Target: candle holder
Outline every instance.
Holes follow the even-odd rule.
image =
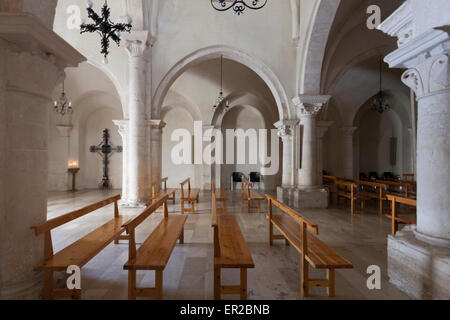
[[[77,191],[76,188],[76,175],[79,171],[81,169],[77,168],[69,168],[68,170],[72,175],[72,190],[70,191],[74,192]]]

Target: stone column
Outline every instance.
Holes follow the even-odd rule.
[[[122,187],[121,204],[125,204],[129,203],[128,188],[128,156],[129,152],[128,145],[128,140],[129,120],[113,120],[114,124],[118,127],[118,131],[122,138],[122,143],[123,151],[122,155],[123,159],[122,167]]]
[[[317,179],[317,126],[316,119],[323,106],[327,103],[331,97],[329,96],[312,96],[302,95],[295,98],[293,101],[297,108],[297,112],[302,129],[302,151],[301,168],[299,171],[298,189],[313,189],[319,187],[321,183]]]
[[[317,163],[318,159],[317,154],[317,116],[322,109],[328,102],[331,97],[318,95],[317,96],[305,95],[298,95],[293,101],[297,109],[297,115],[300,119],[301,133],[301,167],[298,172],[298,179],[297,190],[294,194],[294,200],[299,208],[324,208],[328,207],[328,191],[321,187],[321,181],[318,181],[317,170]]]
[[[450,11],[450,3],[445,0],[437,0],[432,3],[414,0],[408,0],[385,21],[378,27],[384,32],[399,39],[398,44],[399,48],[387,56],[384,60],[393,68],[407,68],[400,79],[415,92],[418,103],[417,134],[417,226],[404,229],[388,239],[388,272],[391,281],[411,296],[420,299],[450,299],[450,164],[450,32],[447,26],[442,27],[449,18],[445,13]]]
[[[49,112],[52,102],[52,92],[64,78],[64,67],[76,67],[86,59],[58,36],[31,15],[19,14],[0,14],[0,178],[0,299],[38,299],[42,291],[42,274],[32,270],[35,266],[43,261],[43,253],[44,237],[35,235],[30,227],[47,221],[48,140]]]
[[[129,90],[128,94],[129,98],[128,108],[129,114],[128,149],[129,151],[127,169],[128,169],[128,205],[134,207],[144,206],[151,201],[151,196],[148,192],[149,186],[149,178],[147,162],[149,158],[148,152],[147,135],[146,110],[146,95],[147,63],[145,51],[147,50],[149,34],[147,30],[146,31],[134,32],[130,35],[124,35],[125,47],[129,55]]]
[[[298,124],[298,120],[284,120],[276,123],[274,125],[278,130],[278,135],[282,140],[283,145],[282,166],[282,189],[290,189],[295,187],[295,166],[294,168],[295,161],[294,138],[294,127]]]
[[[354,134],[358,128],[356,127],[341,127],[340,130],[342,141],[342,158],[341,156],[342,162],[342,170],[343,170],[342,174],[344,178],[350,179],[354,179]]]
[[[211,185],[212,177],[212,170],[213,166],[210,164],[204,162],[206,161],[203,161],[202,168],[202,189],[205,190],[212,190],[212,183]],[[206,147],[212,143],[213,133],[214,128],[215,130],[215,126],[211,125],[203,125],[202,128],[202,146],[203,144],[202,150],[205,151]]]
[[[317,138],[318,139],[317,146],[318,161],[317,164],[317,179],[321,185],[322,183],[323,185],[323,169],[324,165],[323,148],[323,139],[331,126],[332,126],[333,122],[331,121],[319,121],[317,124],[317,133],[318,131]]]
[[[151,175],[152,183],[156,183],[158,181],[162,178],[162,136],[163,130],[166,125],[166,123],[161,120],[150,120],[151,132]]]

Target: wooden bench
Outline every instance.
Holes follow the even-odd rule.
[[[384,201],[388,201],[385,194],[388,188],[386,184],[385,184],[374,182],[357,180],[356,183],[358,184],[359,188],[359,195],[364,196],[365,196],[371,199],[375,199],[379,201],[379,212],[381,216],[383,213],[383,207]]]
[[[66,272],[69,266],[74,265],[81,268],[99,253],[113,241],[117,244],[119,240],[128,240],[129,236],[121,236],[126,230],[121,226],[133,217],[119,216],[118,201],[122,198],[118,195],[96,203],[63,215],[31,228],[34,229],[36,236],[44,234],[44,262],[35,267],[35,271],[43,271],[43,299],[66,298],[81,299],[81,290],[57,289],[53,288],[53,276],[54,272]],[[114,218],[108,222],[72,244],[56,253],[53,252],[53,245],[52,241],[51,230],[77,219],[106,206],[114,202]]]
[[[391,195],[387,195],[388,200],[391,201],[391,215],[387,214],[386,217],[392,220],[392,229],[391,233],[395,236],[395,235],[398,230],[398,226],[400,223],[405,224],[411,225],[412,224],[416,224],[416,222],[411,220],[399,217],[396,212],[396,204],[399,203],[404,204],[410,206],[417,207],[417,200]]]
[[[302,216],[270,195],[266,194],[268,201],[269,241],[271,246],[273,246],[273,241],[279,239],[284,240],[292,245],[301,255],[301,293],[303,297],[309,296],[309,287],[326,287],[329,298],[335,296],[335,269],[349,269],[353,268],[352,263],[346,260],[311,233],[318,235],[318,226]],[[316,269],[327,269],[327,279],[309,279],[309,264]],[[286,214],[273,214],[272,209],[272,204],[282,210]],[[273,228],[275,226],[282,235],[275,235]]]
[[[365,202],[371,199],[371,198],[364,194],[360,194],[358,188],[357,184],[353,182],[347,181],[335,180],[336,191],[334,193],[337,197],[337,201],[339,205],[339,198],[343,198],[350,201],[351,215],[353,216],[356,211],[365,211]],[[358,209],[355,205],[356,201],[360,203],[360,207]]]
[[[217,207],[216,210],[226,214],[226,204],[227,198],[226,191],[222,189],[216,189],[215,183],[212,183],[212,191],[215,195],[216,199],[216,202],[220,202],[222,203],[222,207]]]
[[[253,209],[257,209],[259,214],[260,212],[261,214],[261,201],[265,200],[264,196],[263,196],[256,191],[252,189],[252,183],[250,183],[247,179],[243,177],[242,180],[242,196],[243,202],[247,200],[248,212],[250,214]],[[253,201],[257,201],[257,206],[253,206]]]
[[[153,184],[152,187],[152,202],[153,202],[157,199],[160,192],[168,192],[170,195],[168,199],[169,201],[172,200],[174,205],[175,203],[175,197],[176,189],[172,188],[167,188],[167,183],[168,179],[167,177],[162,179],[158,182]],[[157,210],[164,208],[162,207]]]
[[[200,190],[198,189],[191,189],[191,187],[190,178],[187,179],[180,183],[181,189],[181,211],[183,215],[186,212],[190,212],[194,214],[195,212],[195,203],[199,203],[199,194]],[[184,203],[186,202],[191,203],[191,208],[185,208]],[[187,183],[188,189],[187,187],[187,192],[184,191],[184,187]]]
[[[184,242],[184,227],[187,217],[179,215],[168,215],[167,202],[170,196],[170,192],[163,192],[155,202],[145,209],[141,214],[131,221],[123,225],[129,237],[129,260],[124,266],[124,270],[128,270],[128,299],[134,300],[138,297],[153,297],[160,301],[163,296],[163,273],[178,239],[182,245]],[[135,231],[138,226],[158,209],[162,204],[164,208],[164,218],[158,226],[136,251]],[[137,270],[155,270],[155,288],[138,288],[136,284],[136,274]]]
[[[223,294],[240,294],[240,300],[247,300],[247,269],[256,267],[253,260],[241,231],[235,215],[216,215],[216,200],[215,193],[212,193],[212,220],[211,224],[213,229],[214,253],[214,300],[220,300]],[[236,286],[225,286],[221,284],[221,271],[228,268],[240,269],[240,284]]]

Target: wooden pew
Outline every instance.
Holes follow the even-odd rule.
[[[176,189],[172,188],[167,189],[167,183],[168,179],[167,177],[160,180],[152,185],[152,203],[157,199],[160,192],[166,192],[170,193],[170,197],[167,199],[173,201],[173,204],[175,204],[175,197]],[[162,207],[158,208],[158,210],[163,209],[163,205]]]
[[[181,211],[183,215],[186,212],[190,212],[194,214],[195,212],[195,202],[199,203],[199,194],[200,190],[198,189],[191,189],[191,187],[190,178],[187,178],[187,179],[180,183],[181,189]],[[186,202],[191,203],[191,208],[185,208],[184,203]],[[187,183],[188,189],[187,187],[187,192],[184,191],[184,187]]]
[[[250,183],[247,179],[243,177],[242,180],[242,196],[243,202],[247,200],[248,210],[248,214],[249,212],[250,214],[253,209],[257,209],[259,214],[260,212],[261,214],[261,201],[265,200],[265,198],[256,191],[252,189],[252,183]],[[253,201],[257,201],[257,206],[253,206]]]
[[[222,207],[217,207],[216,210],[226,214],[226,204],[227,198],[226,191],[222,189],[216,189],[215,183],[212,183],[212,191],[215,195],[216,199],[216,202],[220,202],[222,203]]]
[[[74,265],[81,268],[99,253],[113,241],[117,244],[119,240],[129,240],[129,236],[122,236],[126,229],[121,226],[133,217],[119,216],[118,203],[121,197],[118,195],[63,215],[33,227],[36,237],[44,233],[44,261],[35,267],[35,271],[43,271],[43,298],[46,299],[64,298],[81,299],[81,290],[57,289],[53,288],[53,276],[54,272],[66,272],[69,266]],[[114,204],[114,218],[108,222],[72,244],[56,253],[54,253],[51,233],[51,230],[91,213],[110,204]]]
[[[414,181],[415,175],[416,174],[403,174],[404,180],[409,181]]]
[[[211,223],[213,230],[214,252],[214,300],[220,300],[223,294],[240,294],[240,300],[247,300],[247,269],[256,267],[253,260],[241,231],[235,215],[217,215],[216,210],[216,199],[214,191],[212,197]],[[224,286],[221,282],[221,270],[230,268],[240,269],[240,284],[235,286]]]
[[[410,206],[417,207],[417,200],[391,195],[387,195],[388,200],[391,201],[391,214],[389,214],[385,216],[392,220],[392,228],[391,232],[395,237],[395,235],[398,230],[398,226],[400,223],[405,224],[411,225],[412,224],[416,224],[416,222],[408,219],[402,218],[399,217],[396,212],[396,204],[399,203],[404,204]]]
[[[187,219],[186,216],[168,214],[167,203],[171,193],[167,192],[163,192],[155,202],[144,210],[141,214],[134,219],[123,225],[129,237],[129,260],[124,266],[124,270],[128,270],[128,300],[134,300],[138,297],[152,297],[161,300],[163,296],[163,272],[170,258],[172,252],[178,239],[181,245],[184,243],[184,225]],[[158,226],[150,235],[140,247],[136,251],[135,229],[144,221],[158,209],[162,204],[164,208],[164,218]],[[137,270],[155,270],[155,288],[138,288],[136,282],[136,274]]]
[[[301,293],[303,297],[309,296],[309,287],[326,287],[329,298],[335,296],[335,269],[348,269],[353,268],[352,263],[346,260],[311,233],[318,235],[318,226],[302,216],[297,212],[280,202],[272,196],[266,194],[268,201],[269,241],[271,246],[273,246],[273,241],[279,239],[284,240],[292,245],[301,255]],[[327,279],[309,279],[309,264],[315,268],[327,270]],[[282,210],[286,214],[273,214],[272,209],[272,204]],[[274,235],[273,229],[274,225],[282,235]]]
[[[358,180],[355,182],[358,184],[359,188],[359,195],[365,196],[371,199],[375,199],[379,201],[379,212],[381,216],[383,213],[383,205],[384,201],[387,201],[385,194],[388,188],[386,184],[368,181],[364,181]]]
[[[339,205],[339,198],[343,198],[350,201],[351,215],[354,215],[355,211],[365,211],[365,201],[371,200],[369,199],[371,198],[363,194],[359,194],[357,184],[353,182],[337,180],[335,182],[336,188],[337,186],[335,193],[337,197],[337,201]],[[360,202],[360,208],[357,208],[355,205],[356,202]]]

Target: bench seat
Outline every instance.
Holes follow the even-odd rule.
[[[306,258],[313,267],[319,269],[337,268],[342,269],[349,269],[353,268],[352,263],[342,257],[331,248],[329,247],[320,240],[310,233],[307,233],[307,241],[308,251]],[[272,222],[284,235],[293,246],[301,253],[301,248],[300,225],[292,221],[292,218],[286,215],[283,214],[279,215],[272,215]]]
[[[139,248],[136,254],[136,258],[129,261],[124,265],[124,270],[164,270],[165,266],[166,266],[177,241],[183,232],[187,216],[178,216],[172,215],[167,218],[163,219],[159,225]]]
[[[93,231],[84,237],[58,252],[50,259],[36,266],[35,268],[38,272],[44,269],[50,269],[56,271],[66,271],[68,266],[73,265],[81,267],[84,265],[112,242],[125,232],[125,229],[121,226],[133,217],[119,216]]]
[[[220,244],[220,257],[215,257],[215,265],[224,268],[254,268],[255,266],[251,255],[241,231],[235,216],[229,215],[221,215],[217,217],[218,221],[218,232]]]
[[[265,200],[265,197],[260,194],[256,191],[252,189],[250,191],[250,200]]]

